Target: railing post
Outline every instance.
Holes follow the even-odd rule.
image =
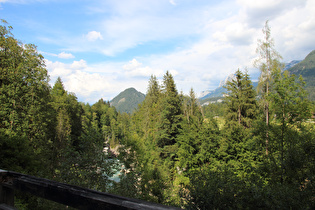
[[[0,170],[0,204],[6,204],[13,207],[14,205],[14,189],[9,186],[12,184],[12,180],[8,180],[6,176],[7,172],[8,171],[2,170]]]
[[[0,186],[0,204],[3,203],[13,207],[14,205],[14,190],[8,187],[1,185]]]

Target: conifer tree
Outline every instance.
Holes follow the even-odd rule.
[[[146,102],[150,105],[156,104],[160,98],[161,90],[160,92],[160,87],[157,80],[156,76],[152,75],[149,81],[149,84],[146,96]]]
[[[227,97],[225,98],[225,102],[227,105],[227,113],[226,115],[228,124],[232,121],[236,122],[241,125],[247,128],[251,126],[251,121],[255,118],[256,106],[256,95],[251,81],[247,73],[243,74],[240,70],[237,70],[235,74],[235,80],[228,81],[226,87],[227,91]]]
[[[216,153],[219,161],[227,165],[235,165],[232,167],[239,167],[237,168],[246,167],[242,165],[249,159],[251,160],[254,159],[248,146],[248,143],[250,139],[250,133],[253,121],[256,117],[256,97],[255,91],[247,73],[243,73],[238,69],[235,74],[235,78],[231,81],[227,82],[225,87],[227,90],[227,95],[224,100],[227,107],[225,117],[226,122],[224,128],[223,137],[219,139],[219,147]]]
[[[275,50],[274,45],[274,41],[271,37],[271,31],[267,20],[263,29],[262,30],[264,36],[264,40],[258,40],[258,46],[256,50],[260,57],[255,61],[255,66],[259,68],[261,72],[259,80],[258,90],[260,91],[261,95],[261,100],[264,107],[264,111],[265,115],[267,129],[266,134],[266,155],[268,155],[268,150],[269,138],[268,129],[270,120],[269,119],[270,115],[269,106],[268,96],[270,91],[270,87],[272,80],[271,74],[273,70],[278,68],[280,63],[278,59],[282,59],[279,53]]]
[[[58,77],[51,91],[51,100],[50,105],[54,110],[54,115],[52,116],[54,125],[55,137],[53,141],[52,150],[53,150],[52,157],[53,162],[52,167],[53,173],[59,168],[65,170],[62,166],[74,151],[79,151],[82,147],[80,140],[81,135],[82,131],[82,118],[83,110],[81,104],[79,104],[75,95],[67,92],[64,88],[63,82],[60,77]]]
[[[156,77],[152,75],[149,81],[147,92],[145,99],[142,104],[141,109],[143,116],[144,119],[143,124],[143,129],[145,134],[145,138],[148,138],[154,141],[150,143],[155,144],[155,141],[156,137],[155,132],[157,132],[157,120],[160,112],[161,92],[160,86],[158,82]]]
[[[195,96],[193,89],[191,89],[189,96],[185,96],[183,100],[183,113],[184,117],[181,123],[181,132],[177,137],[178,153],[177,151],[178,169],[176,170],[184,171],[182,170],[188,171],[192,168],[197,166],[200,163],[198,153],[200,152],[201,146],[203,140],[201,136],[200,137],[200,132],[203,128],[203,119],[200,106]]]
[[[188,97],[184,97],[183,102],[183,114],[187,120],[188,124],[190,121],[190,119],[197,121],[195,123],[199,124],[202,123],[203,117],[202,110],[197,98],[196,97],[194,90],[191,88],[190,92]]]
[[[179,132],[180,128],[180,123],[182,118],[181,101],[174,82],[173,76],[167,71],[163,79],[162,93],[161,106],[161,113],[159,121],[159,135],[158,146],[162,148],[167,145],[174,145],[176,142],[176,137]]]

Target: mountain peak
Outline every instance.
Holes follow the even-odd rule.
[[[230,82],[234,79],[236,79],[236,77],[234,73],[230,73],[232,74],[229,74],[227,78],[224,80],[220,81],[219,87],[222,87],[227,84],[228,81],[230,81]]]
[[[131,113],[138,107],[138,104],[142,103],[143,99],[144,101],[145,96],[144,94],[136,90],[136,89],[132,87],[126,89],[120,93],[110,101],[110,105],[115,107],[117,110],[118,111],[122,113],[122,112]]]

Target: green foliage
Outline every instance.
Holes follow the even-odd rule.
[[[23,44],[16,40],[11,32],[12,27],[6,26],[7,22],[3,21],[0,27],[0,96],[0,133],[2,141],[2,146],[7,149],[0,153],[7,154],[1,158],[1,161],[8,163],[15,159],[16,164],[9,165],[5,164],[7,169],[11,170],[16,169],[19,171],[27,171],[33,174],[37,174],[36,170],[30,170],[34,165],[34,161],[26,162],[31,159],[23,156],[28,155],[37,159],[47,160],[45,153],[48,141],[54,133],[50,130],[51,118],[51,108],[48,104],[50,99],[49,94],[50,88],[49,88],[47,71],[44,67],[44,59],[37,51],[35,46],[31,44]],[[26,154],[18,154],[18,148]],[[14,154],[7,155],[10,150]]]
[[[226,118],[225,126],[219,126],[217,120],[213,117],[219,115],[213,110],[223,110],[216,104],[212,104],[202,110],[196,99],[193,91],[187,96],[178,95],[172,77],[165,74],[162,89],[158,84],[155,77],[151,77],[146,98],[133,115],[129,125],[130,131],[124,152],[125,161],[130,161],[130,173],[125,174],[121,183],[117,184],[117,192],[128,195],[122,191],[130,183],[138,189],[130,192],[130,196],[161,203],[181,206],[190,209],[196,209],[273,208],[310,208],[314,205],[311,201],[312,193],[314,188],[309,180],[313,180],[314,164],[314,154],[305,148],[314,148],[314,130],[307,131],[305,121],[307,117],[305,110],[309,110],[309,104],[306,99],[302,81],[298,81],[292,76],[277,74],[275,67],[270,77],[270,90],[268,98],[271,116],[269,127],[261,117],[263,112],[257,104],[257,97],[248,75],[238,71],[236,80],[226,84],[229,94],[225,104],[227,111],[220,114]],[[283,112],[280,105],[284,103],[289,107],[285,113],[286,139],[282,152],[281,148],[281,121],[278,115]],[[267,127],[269,135],[269,156],[264,155],[265,138]],[[161,144],[161,135],[164,131],[166,140],[173,139],[168,143]],[[167,89],[166,82],[169,82],[171,88]],[[171,124],[177,128],[172,130]],[[281,90],[287,91],[284,95]],[[239,112],[241,117],[239,122]]]
[[[39,155],[35,154],[32,147],[28,143],[27,138],[19,136],[0,135],[0,168],[6,170],[10,170],[22,173],[28,173],[34,174],[34,172],[40,168],[40,162],[38,161]]]
[[[44,67],[44,59],[37,51],[35,46],[30,44],[24,45],[16,40],[11,33],[12,27],[7,27],[4,25],[0,25],[0,55],[1,59],[0,66],[0,102],[1,106],[0,117],[1,120],[0,125],[1,132],[10,135],[18,134],[19,135],[26,134],[29,140],[33,139],[33,144],[41,145],[40,140],[46,138],[48,121],[45,117],[48,113],[47,101],[49,101],[49,90],[47,70]]]
[[[260,65],[262,73],[261,78],[260,94],[257,98],[253,86],[247,73],[236,71],[236,79],[228,83],[226,87],[228,94],[224,103],[211,104],[201,107],[192,89],[188,96],[178,93],[173,76],[167,71],[160,86],[155,75],[150,78],[146,97],[136,110],[131,114],[117,112],[115,107],[101,99],[93,105],[79,103],[75,95],[66,91],[60,77],[52,88],[49,87],[47,73],[42,55],[38,54],[34,45],[24,45],[13,38],[10,27],[3,23],[0,27],[0,107],[0,168],[17,171],[98,190],[111,192],[126,196],[193,209],[313,209],[315,205],[314,201],[315,147],[315,129],[313,121],[310,117],[314,110],[307,98],[304,81],[286,72],[282,73],[278,55],[274,49],[267,22],[264,30],[265,40],[260,42],[258,50],[262,59]],[[32,209],[60,209],[59,205],[48,203],[38,198],[18,195],[19,206]],[[121,170],[120,180],[117,184],[109,177]],[[264,153],[268,139],[268,153]],[[270,115],[268,123],[264,119]]]
[[[256,96],[253,86],[251,82],[247,73],[244,74],[239,70],[235,73],[236,79],[228,82],[225,88],[228,90],[227,95],[224,101],[227,105],[227,109],[225,114],[228,124],[237,122],[239,125],[243,125],[246,129],[251,126],[251,121],[255,118],[257,113]]]
[[[6,26],[6,22],[2,21],[3,25],[0,26],[0,92],[0,107],[0,145],[1,151],[0,158],[0,168],[34,175],[81,186],[104,191],[108,190],[113,185],[110,179],[117,167],[117,162],[110,158],[103,150],[104,145],[126,134],[126,130],[122,130],[124,123],[116,123],[118,112],[107,103],[101,100],[92,106],[80,104],[74,94],[66,91],[60,78],[58,78],[53,88],[49,88],[47,70],[45,69],[44,58],[37,51],[35,46],[30,44],[25,45],[14,39],[11,31],[12,27]],[[58,208],[53,204],[49,204],[39,199],[35,199],[22,194],[18,199],[21,205],[32,209],[41,208],[45,209]]]
[[[65,90],[62,82],[59,76],[52,89],[51,94],[52,100],[51,105],[54,109],[57,117],[57,123],[56,127],[57,137],[61,142],[62,140],[60,138],[71,138],[72,144],[77,144],[78,139],[81,134],[82,130],[81,117],[83,111],[81,106],[78,102],[76,97],[73,93],[69,93]]]
[[[225,113],[226,108],[226,104],[224,103],[209,103],[209,104],[202,107],[205,118],[210,119],[214,118],[215,117],[223,117]]]
[[[280,74],[280,70],[273,72],[272,76],[273,78],[273,89],[269,96],[271,101],[270,107],[272,111],[273,118],[270,127],[270,158],[272,161],[271,167],[273,168],[273,180],[281,183],[286,182],[295,182],[299,180],[308,179],[309,177],[302,177],[293,181],[294,177],[299,174],[300,167],[304,164],[299,155],[306,155],[301,147],[305,143],[304,134],[306,134],[304,126],[302,122],[306,120],[310,117],[310,104],[307,98],[306,91],[303,89],[304,83],[301,77],[297,82],[294,74],[290,76],[287,71],[282,75]],[[301,130],[305,131],[302,134]],[[291,156],[295,154],[294,158]]]
[[[271,184],[267,184],[255,179],[249,180],[243,179],[237,176],[233,170],[224,167],[215,171],[208,168],[203,168],[191,175],[191,184],[188,188],[186,191],[181,192],[185,198],[183,204],[186,209],[310,209],[314,206],[314,202],[311,201],[313,191],[309,190],[302,191],[293,184],[283,184],[279,183]],[[187,190],[191,193],[187,194]]]

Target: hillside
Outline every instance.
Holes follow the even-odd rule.
[[[132,113],[144,99],[145,97],[145,95],[134,88],[128,88],[119,94],[114,98],[110,101],[110,105],[115,107],[117,110],[118,111],[122,113],[124,112],[128,113]]]
[[[306,90],[308,91],[310,100],[315,101],[315,50],[314,50],[308,54],[305,58],[305,59],[300,62],[287,70],[292,74],[294,74],[298,77],[301,75],[306,83]]]

